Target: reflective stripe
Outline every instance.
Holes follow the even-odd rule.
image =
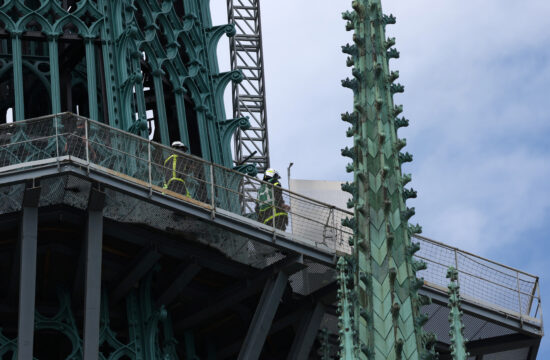
[[[172,181],[177,181],[182,183],[185,189],[186,193],[185,195],[188,197],[192,197],[190,195],[190,193],[187,188],[183,179],[179,178],[171,178],[163,187],[163,188],[168,189],[168,188]]]
[[[174,154],[170,156],[164,161],[164,165],[166,168],[167,163],[172,159],[173,159],[172,166],[172,177],[168,180],[167,184],[166,182],[163,187],[166,189],[168,188],[172,181],[177,181],[182,183],[185,189],[186,194],[184,194],[188,197],[191,197],[189,192],[185,184],[185,182],[182,178],[178,178],[176,168],[177,170],[177,163],[178,155]]]
[[[170,156],[165,160],[164,165],[166,167],[168,161],[170,161],[173,157],[172,170],[172,178],[177,178],[176,169],[177,165],[177,161],[178,155],[174,154]]]
[[[272,209],[272,206],[270,205],[262,205],[262,208],[261,206],[259,212],[262,212]]]
[[[269,217],[265,220],[264,221],[263,223],[265,224],[269,221],[275,217],[282,216],[280,215],[288,216],[288,213],[284,212],[279,212],[281,213],[276,213],[273,215]]]

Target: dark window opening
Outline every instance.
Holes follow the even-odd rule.
[[[58,44],[59,70],[60,78],[61,112],[67,111],[78,113],[84,116],[89,116],[87,89],[87,71],[85,59],[85,49],[83,41],[60,41]]]
[[[23,85],[25,116],[23,117],[27,119],[51,114],[51,100],[49,94],[51,89],[47,88],[50,84],[45,84],[35,72],[36,70],[32,69],[27,66],[23,66]]]
[[[190,144],[189,145],[190,150],[191,154],[202,157],[202,153],[201,148],[198,121],[194,102],[190,98],[186,96],[185,101],[186,120],[187,124]]]
[[[181,141],[180,131],[178,122],[177,111],[174,93],[172,84],[164,76],[163,81],[163,86],[167,119],[168,130],[169,134],[170,144],[175,141]]]
[[[184,1],[182,0],[178,0],[173,3],[173,6],[176,13],[180,18],[184,16],[186,14],[185,10]]]
[[[0,124],[4,123],[13,122],[14,116],[14,99],[13,76],[13,69],[8,69],[0,79]]]
[[[63,334],[57,331],[45,329],[36,331],[34,335],[34,355],[37,359],[60,360],[64,360],[72,353],[72,346],[70,340]]]

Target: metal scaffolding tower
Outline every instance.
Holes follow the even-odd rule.
[[[229,40],[230,44],[231,70],[242,70],[245,79],[239,84],[234,83],[232,88],[233,110],[234,118],[243,117],[248,117],[251,125],[248,130],[237,130],[234,142],[235,160],[238,165],[245,162],[255,164],[261,174],[269,167],[270,162],[269,157],[265,92],[264,72],[260,10],[260,0],[227,0],[228,10],[228,22],[235,25],[236,35]]]

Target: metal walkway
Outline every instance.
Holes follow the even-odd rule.
[[[337,255],[350,253],[348,238],[352,235],[349,229],[341,226],[341,220],[353,213],[282,189],[284,202],[291,205],[289,212],[290,223],[283,230],[257,222],[255,212],[243,213],[242,202],[258,202],[241,191],[243,181],[254,182],[259,187],[262,181],[182,153],[117,129],[71,114],[59,114],[0,126],[0,214],[15,211],[20,202],[18,189],[24,187],[23,183],[37,179],[67,178],[66,183],[79,180],[103,184],[121,194],[127,194],[141,202],[191,216],[201,221],[275,249],[301,255],[323,266],[334,268]],[[418,235],[421,250],[415,256],[428,263],[428,269],[417,274],[425,279],[424,293],[433,299],[433,304],[422,309],[430,315],[426,328],[437,333],[439,350],[443,360],[448,346],[447,321],[446,270],[450,265],[458,269],[466,328],[466,337],[472,342],[474,359],[534,359],[543,333],[542,313],[538,277],[474,255]],[[185,180],[185,187],[168,190],[163,187],[166,177],[173,169],[164,165],[164,160],[175,153],[179,156],[186,167],[177,169]],[[317,290],[302,284],[304,294]]]

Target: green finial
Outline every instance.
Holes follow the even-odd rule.
[[[354,140],[353,147],[343,149],[341,154],[353,160],[345,170],[354,173],[354,182],[343,185],[341,189],[353,195],[347,206],[355,211],[353,219],[345,219],[342,224],[354,230],[352,268],[346,275],[352,277],[355,297],[354,301],[350,301],[347,287],[342,286],[346,273],[340,269],[341,347],[344,360],[351,352],[351,346],[355,346],[354,359],[368,360],[389,359],[416,360],[433,358],[433,351],[427,349],[434,338],[423,333],[422,326],[427,319],[420,314],[419,306],[425,302],[417,293],[424,281],[416,278],[416,271],[425,268],[425,263],[413,261],[412,256],[419,248],[411,243],[410,235],[420,232],[420,227],[409,225],[408,221],[414,214],[414,209],[406,206],[407,199],[416,197],[416,191],[402,187],[410,181],[410,177],[401,173],[401,164],[412,161],[412,154],[400,152],[406,145],[405,139],[398,139],[397,129],[408,125],[408,120],[396,117],[403,111],[403,106],[394,104],[393,95],[404,92],[404,86],[395,82],[399,76],[399,71],[389,71],[389,59],[400,57],[393,38],[386,38],[385,31],[386,24],[395,24],[395,17],[383,15],[380,0],[353,0],[352,5],[353,11],[343,12],[343,19],[347,21],[346,29],[353,32],[353,43],[342,46],[342,51],[349,55],[346,64],[352,67],[352,77],[342,81],[342,86],[351,89],[354,95],[354,110],[342,114],[342,119],[351,125],[346,135]],[[354,336],[346,332],[348,317],[352,318]]]
[[[449,317],[450,329],[449,333],[451,341],[450,349],[453,360],[465,360],[469,357],[469,353],[466,351],[465,340],[463,333],[464,326],[462,322],[462,312],[460,308],[460,300],[458,280],[458,271],[453,267],[449,267],[447,273],[446,277],[450,279],[450,284],[448,285],[449,293],[449,301],[448,305],[450,309]]]

